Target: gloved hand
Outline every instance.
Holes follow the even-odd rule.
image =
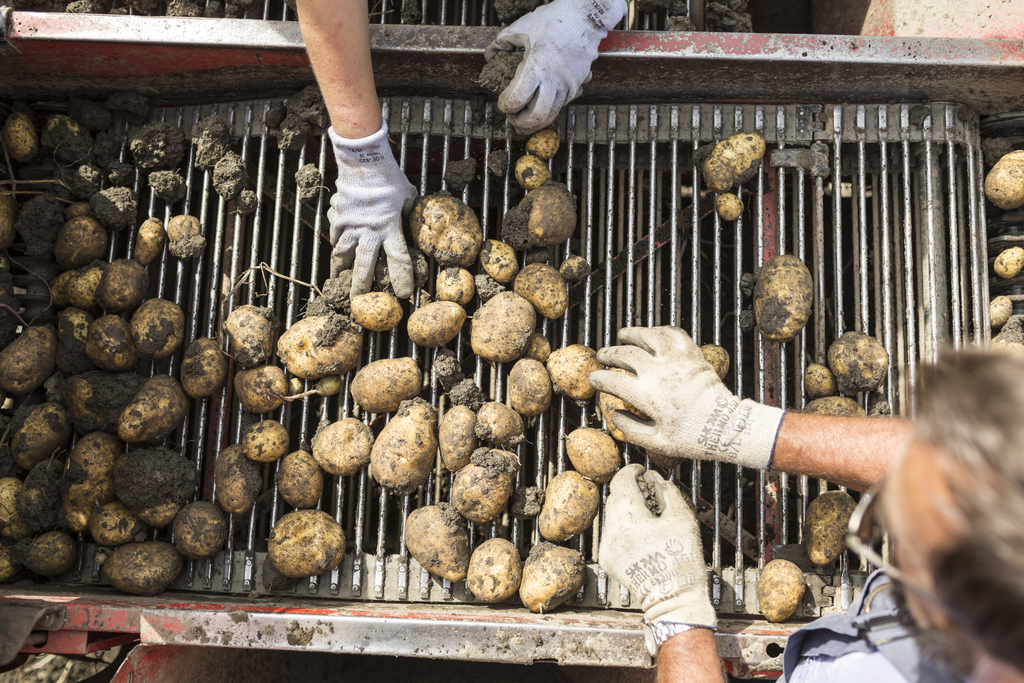
[[[359,140],[339,137],[332,127],[329,132],[338,166],[337,192],[332,196],[327,214],[330,225],[330,240],[333,246],[331,261],[331,278],[343,270],[353,268],[351,296],[370,292],[379,249],[383,245],[387,258],[389,276],[397,298],[406,299],[412,296],[414,289],[413,266],[402,231],[402,214],[410,209],[417,192],[399,167],[387,141],[388,127],[385,120],[377,132]]]
[[[726,388],[691,338],[681,329],[667,326],[654,328],[623,328],[619,333],[620,346],[602,348],[596,359],[606,365],[624,369],[636,375],[600,370],[589,374],[590,383],[597,389],[617,396],[651,419],[646,421],[624,411],[616,411],[611,417],[612,422],[631,442],[671,462],[689,458],[715,460],[757,469],[768,469],[784,411],[746,399],[741,401]]]
[[[708,586],[698,524],[692,509],[675,486],[653,471],[645,472],[640,464],[632,464],[621,469],[611,481],[606,510],[605,525],[599,548],[599,564],[607,572],[639,598],[647,621],[665,621],[712,628],[716,625],[716,616],[708,595]],[[637,479],[642,474],[646,482],[648,497],[652,490],[662,509],[660,517],[649,510]]]
[[[526,50],[512,83],[498,97],[498,106],[519,134],[531,134],[548,126],[556,117],[560,109],[582,92],[582,85],[591,79],[590,66],[598,54],[598,44],[625,15],[627,7],[625,0],[553,0],[548,4],[542,5],[502,30],[484,53],[489,61],[497,51]]]

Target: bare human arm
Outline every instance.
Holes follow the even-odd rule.
[[[659,651],[656,663],[657,683],[723,683],[724,679],[713,632],[707,629],[693,629],[668,638],[662,645]]]

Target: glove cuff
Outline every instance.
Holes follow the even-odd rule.
[[[645,610],[645,619],[650,622],[665,621],[709,628],[715,628],[717,624],[717,617],[709,599],[705,580],[702,589],[695,590],[657,603]]]
[[[571,17],[577,21],[583,19],[598,32],[607,32],[620,22],[627,13],[628,7],[628,0],[565,0],[563,7],[571,12]]]
[[[328,128],[328,133],[336,154],[367,153],[382,145],[387,146],[388,126],[387,121],[382,118],[381,127],[375,132],[363,138],[345,138],[338,135],[332,126]]]

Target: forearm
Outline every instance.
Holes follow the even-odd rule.
[[[659,651],[656,663],[657,683],[722,683],[724,679],[713,633],[710,629],[699,628],[687,631],[671,637],[663,643]]]
[[[909,421],[897,419],[833,417],[787,412],[780,427],[771,464],[771,470],[824,479],[863,492],[884,474],[890,463],[903,447],[910,435],[912,425]]]
[[[374,83],[370,55],[368,10],[365,0],[297,0],[299,23],[310,60],[336,133],[344,138],[361,138],[378,131],[381,125],[381,113]]]

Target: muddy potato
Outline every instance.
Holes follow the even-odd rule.
[[[212,503],[205,501],[197,501],[187,505],[178,512],[172,526],[175,549],[184,556],[193,559],[201,559],[211,557],[222,548],[227,537],[228,525],[223,513]]]
[[[294,579],[320,575],[339,566],[343,560],[345,549],[344,533],[340,525],[326,512],[315,510],[300,510],[284,515],[275,525],[268,539],[268,559],[275,570],[286,577]]]
[[[634,407],[616,396],[603,392],[599,392],[597,398],[599,413],[603,418],[610,435],[617,441],[628,442],[624,433],[615,426],[613,420],[613,414],[617,411],[628,412],[643,420],[650,419]],[[607,370],[629,374],[626,370],[618,368],[606,368]]]
[[[67,280],[64,287],[64,295],[69,305],[87,311],[99,305],[97,293],[101,283],[107,264],[100,261],[93,261],[92,263],[77,270]]]
[[[1016,209],[1024,204],[1024,151],[1017,150],[1010,152],[999,159],[986,176],[984,186],[985,195],[993,204],[1002,209],[1007,210]]]
[[[308,317],[298,321],[282,334],[277,345],[278,356],[292,374],[303,379],[319,379],[327,375],[344,373],[356,367],[363,347],[362,335],[340,315]]]
[[[550,341],[543,335],[536,331],[528,340],[526,347],[523,351],[523,357],[532,359],[544,364],[548,361],[551,351]]]
[[[90,361],[103,370],[114,372],[125,372],[135,367],[139,361],[139,355],[131,334],[131,327],[127,321],[115,314],[107,314],[91,322],[87,332],[85,352]]]
[[[58,403],[46,402],[32,407],[22,423],[14,432],[10,442],[10,453],[16,463],[23,469],[30,470],[38,463],[62,452],[70,442],[72,431],[68,413],[64,407]]]
[[[588,376],[592,372],[603,368],[596,360],[596,353],[592,348],[575,344],[552,352],[547,363],[547,369],[554,384],[569,397],[575,400],[589,400],[597,391],[590,385]]]
[[[181,426],[188,412],[190,402],[177,380],[170,375],[156,375],[148,380],[123,410],[118,421],[117,431],[119,438],[128,443],[159,441]]]
[[[463,268],[451,267],[441,271],[436,280],[436,300],[441,301],[453,302],[461,306],[465,306],[471,302],[476,292],[474,279],[473,275]]]
[[[399,323],[403,316],[403,311],[398,301],[392,294],[385,292],[370,292],[352,297],[351,302],[351,314],[355,323],[368,330],[379,332],[389,331]]]
[[[536,314],[532,305],[526,300],[512,292],[501,292],[476,310],[471,329],[471,345],[474,352],[486,361],[495,362],[509,362],[517,359],[521,356],[536,328]]]
[[[105,270],[97,291],[97,300],[99,305],[111,311],[127,311],[137,308],[144,298],[147,292],[149,284],[149,273],[143,265],[133,259],[119,259],[109,263]]]
[[[837,386],[840,394],[851,395],[864,391],[874,391],[881,385],[888,371],[889,359],[887,352],[879,340],[860,332],[853,331],[846,333],[830,347],[828,354],[828,364],[836,378]]]
[[[247,457],[256,462],[274,462],[288,453],[289,439],[288,431],[280,422],[273,420],[264,420],[249,426],[243,433],[240,443],[244,448]]]
[[[162,252],[167,235],[162,220],[151,216],[138,228],[134,259],[144,266],[150,265]]]
[[[1013,312],[1013,305],[1011,300],[1005,296],[997,296],[992,299],[989,304],[990,320],[991,327],[994,329],[999,329],[1008,321]]]
[[[298,508],[311,508],[315,506],[323,491],[323,473],[313,455],[305,451],[297,451],[287,455],[281,460],[280,467],[275,476],[279,491],[282,497],[288,504]]]
[[[485,273],[498,283],[507,284],[514,280],[519,271],[519,266],[514,249],[508,244],[497,240],[489,239],[484,243],[480,253],[480,263]]]
[[[131,333],[140,356],[144,358],[155,359],[167,358],[178,350],[183,341],[185,319],[182,310],[174,303],[164,299],[157,298],[145,301],[134,313],[131,320]]]
[[[100,430],[115,433],[119,417],[123,409],[132,399],[145,381],[134,373],[112,373],[100,371],[93,371],[68,378],[64,385],[64,400],[76,430],[82,434]]]
[[[77,275],[77,271],[66,271],[61,273],[49,283],[52,300],[52,306],[56,309],[64,308],[70,305],[67,292],[68,282]]]
[[[519,210],[525,214],[529,246],[542,247],[562,244],[572,236],[576,229],[577,222],[576,199],[562,183],[550,183],[529,193],[519,205]]]
[[[114,472],[115,495],[144,522],[159,527],[171,523],[178,510],[191,498],[196,486],[195,464],[176,453],[161,446],[142,449],[132,450],[118,459]]]
[[[17,162],[27,162],[36,157],[39,151],[39,137],[38,132],[30,116],[26,112],[16,111],[7,117],[2,129],[3,143],[9,155]]]
[[[730,221],[734,221],[738,219],[742,213],[744,206],[742,202],[737,195],[730,193],[724,193],[718,195],[715,200],[715,208],[717,213],[723,220]]]
[[[89,325],[93,322],[94,318],[84,311],[70,306],[61,311],[58,320],[57,328],[58,336],[58,345],[56,355],[56,363],[59,370],[67,375],[73,375],[95,369],[95,365],[88,358],[85,353]]]
[[[348,476],[356,474],[369,464],[371,451],[374,441],[373,433],[367,425],[357,419],[350,417],[332,423],[322,422],[312,440],[312,454],[319,466],[328,474],[340,476]]]
[[[820,566],[832,563],[846,547],[846,536],[850,518],[857,504],[848,493],[841,491],[826,491],[808,505],[805,523],[805,547],[812,562]]]
[[[759,609],[767,621],[774,623],[784,621],[795,613],[801,602],[806,589],[804,575],[797,565],[787,560],[776,559],[765,565],[757,584],[757,596]]]
[[[543,160],[548,160],[554,157],[559,148],[559,142],[557,130],[549,129],[543,129],[531,135],[527,140],[525,148],[527,153],[535,156]]]
[[[65,468],[62,501],[68,526],[72,531],[79,532],[85,531],[95,510],[115,500],[114,475],[116,461],[125,452],[120,442],[114,435],[103,432],[94,432],[79,439],[70,453]]]
[[[502,403],[492,401],[484,403],[477,412],[477,419],[475,428],[477,437],[486,442],[502,446],[515,446],[522,441],[524,428],[522,418],[517,412]]]
[[[0,478],[0,537],[4,537],[19,540],[31,536],[32,530],[19,518],[17,500],[23,486],[23,482],[15,477]]]
[[[65,221],[69,221],[75,218],[86,216],[91,216],[91,209],[88,201],[78,201],[66,207],[64,214]]]
[[[477,422],[476,413],[466,406],[458,405],[447,411],[441,421],[438,432],[439,449],[446,468],[452,472],[457,472],[469,464],[472,454],[478,448],[479,443],[476,433],[476,426]]]
[[[502,602],[512,597],[518,591],[522,577],[522,563],[517,548],[507,540],[499,538],[492,538],[479,545],[472,554],[467,573],[467,586],[476,598],[486,603],[495,603]]]
[[[443,502],[436,505],[420,507],[409,514],[406,524],[406,540],[410,555],[425,569],[431,574],[454,581],[460,581],[466,578],[470,561],[469,540],[466,522],[452,505]]]
[[[57,334],[51,325],[36,327],[30,327],[26,329],[0,352],[0,389],[12,395],[26,394],[40,387],[53,372],[56,366]]]
[[[41,534],[33,539],[29,545],[24,566],[34,573],[43,576],[58,576],[70,571],[77,558],[77,544],[71,536],[62,531],[51,531]]]
[[[514,285],[514,292],[531,303],[539,315],[549,319],[559,318],[565,311],[568,304],[568,291],[565,281],[556,269],[549,265],[534,263],[526,266],[516,277]]]
[[[60,459],[47,459],[37,464],[27,475],[17,500],[19,518],[36,533],[54,528],[58,524],[60,509],[60,496],[64,465]]]
[[[214,470],[216,493],[216,503],[225,511],[231,514],[243,514],[249,511],[259,494],[262,482],[258,465],[247,457],[244,446],[236,444],[224,449],[217,457]]]
[[[547,613],[577,593],[582,588],[585,577],[585,564],[582,557],[577,551],[547,543],[540,543],[532,548],[524,566],[519,592],[522,604],[534,613]]]
[[[838,391],[837,385],[835,377],[827,366],[821,364],[813,363],[808,365],[805,372],[804,381],[807,394],[812,398],[822,398],[836,395]]]
[[[228,370],[228,358],[221,350],[216,340],[209,338],[201,338],[194,341],[185,352],[182,364],[180,379],[183,390],[190,396],[194,398],[200,398],[210,396],[226,382]]]
[[[180,259],[187,259],[194,258],[202,254],[207,244],[202,233],[202,226],[196,217],[188,215],[179,215],[171,218],[166,225],[166,231],[168,239],[168,248],[172,255]]]
[[[730,358],[728,352],[723,347],[713,344],[706,344],[699,347],[705,359],[712,367],[720,379],[724,379],[730,367]]]
[[[65,270],[73,270],[86,265],[97,259],[102,259],[107,252],[108,238],[107,231],[99,221],[89,216],[82,216],[69,219],[58,232],[54,246],[55,261]]]
[[[805,407],[802,412],[812,414],[848,417],[865,415],[863,408],[852,399],[847,397],[831,396],[813,399]]]
[[[466,319],[466,314],[464,310],[459,304],[449,301],[436,301],[422,306],[410,315],[407,324],[408,335],[413,342],[421,346],[432,348],[442,346],[458,336]]]
[[[129,508],[119,501],[115,500],[102,506],[92,513],[89,519],[88,529],[96,544],[107,547],[116,547],[134,541],[136,537],[145,532],[147,527]]]
[[[6,583],[12,581],[21,570],[21,565],[16,562],[14,557],[13,548],[0,544],[0,584]]]
[[[17,221],[18,209],[18,205],[13,193],[7,192],[0,192],[0,251],[8,249],[14,242],[17,237],[17,232],[14,226]]]
[[[223,325],[230,339],[231,354],[242,367],[250,368],[264,363],[273,351],[279,325],[279,322],[270,309],[247,304],[233,310]]]
[[[717,192],[728,192],[736,182],[740,178],[758,163],[765,154],[766,144],[762,136],[756,133],[737,133],[717,144],[703,165],[703,176],[708,187]]]
[[[408,220],[414,244],[427,255],[434,258],[442,268],[456,266],[467,268],[471,266],[479,254],[483,240],[479,221],[475,213],[459,199],[445,191],[417,198],[414,203]]]
[[[796,257],[789,255],[779,255],[767,262],[761,270],[754,289],[754,313],[757,326],[761,333],[768,341],[785,342],[792,340],[806,324],[811,314],[813,299],[813,283],[807,267]]]
[[[1001,278],[1007,279],[1016,277],[1024,266],[1024,248],[1018,247],[1012,247],[1002,251],[995,259],[993,265],[994,272]]]
[[[420,398],[401,402],[397,413],[383,429],[371,448],[371,468],[374,479],[384,488],[399,495],[411,493],[426,481],[432,469],[438,446],[436,433],[437,421],[435,409]]]
[[[514,453],[495,449],[480,448],[471,456],[471,462],[456,473],[452,487],[452,503],[463,517],[472,522],[483,523],[493,520],[502,512],[511,493],[515,473],[519,468],[519,462]]]
[[[158,594],[167,588],[177,577],[183,566],[184,560],[171,544],[163,541],[147,541],[140,543],[130,543],[116,548],[105,561],[102,567],[102,575],[104,580],[117,590],[134,595],[149,596]]]
[[[541,535],[549,541],[561,542],[590,528],[597,514],[600,503],[600,494],[597,486],[582,476],[579,472],[568,470],[555,476],[549,483],[545,493],[545,502],[538,520],[538,528]]]
[[[566,453],[577,472],[596,483],[608,483],[621,466],[621,459],[618,449],[611,436],[602,430],[582,426],[567,435],[565,441]]]
[[[237,372],[234,379],[234,388],[244,408],[254,413],[265,413],[276,409],[281,406],[288,391],[288,386],[284,372],[280,367],[265,365],[254,368]]]
[[[537,189],[543,185],[551,179],[551,173],[542,159],[532,154],[527,154],[522,156],[517,160],[514,171],[516,179],[522,187],[528,191]]]
[[[392,412],[399,409],[402,402],[416,397],[422,387],[420,370],[415,360],[407,357],[392,359],[384,359],[372,362],[361,368],[356,374],[350,386],[350,390],[354,399],[364,411],[372,413]]]
[[[525,417],[533,417],[541,414],[549,407],[552,396],[552,383],[544,364],[531,358],[523,358],[516,362],[509,374],[508,395],[512,408],[521,415]]]

